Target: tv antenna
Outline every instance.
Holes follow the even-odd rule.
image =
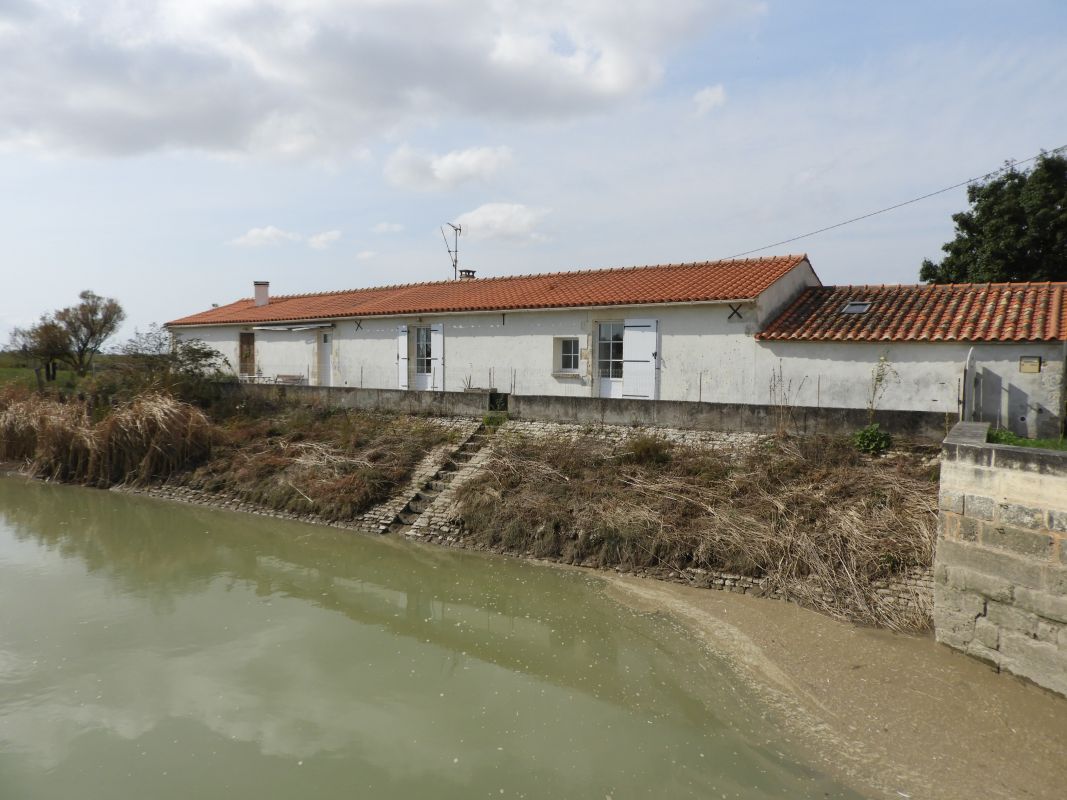
[[[450,247],[445,230],[445,226],[441,226],[441,232],[453,266],[454,274],[454,279],[458,279],[458,238],[462,231],[462,226],[450,223],[444,223],[453,230],[453,243]]]

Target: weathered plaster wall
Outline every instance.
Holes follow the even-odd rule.
[[[1067,453],[986,444],[987,423],[959,423],[945,441],[942,455],[939,533],[935,558],[934,617],[937,640],[1056,691],[1067,695]]]
[[[823,407],[866,408],[872,387],[872,371],[884,355],[892,369],[884,383],[884,391],[877,403],[877,408],[959,413],[958,401],[965,363],[971,350],[982,381],[978,421],[986,421],[1028,436],[1058,436],[1062,423],[1065,350],[1063,344],[982,344],[923,342],[868,343],[856,342],[764,342],[755,384],[766,394],[755,397],[754,402],[768,402],[769,389],[775,382],[794,405]],[[1042,356],[1043,364],[1041,373],[1020,373],[1019,358],[1026,355]]]

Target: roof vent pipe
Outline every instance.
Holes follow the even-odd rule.
[[[254,296],[255,300],[254,304],[258,307],[267,305],[269,302],[269,281],[254,281]]]

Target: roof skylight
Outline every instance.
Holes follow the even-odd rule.
[[[847,314],[859,314],[866,313],[871,308],[871,302],[863,301],[848,301],[841,309],[840,313]]]

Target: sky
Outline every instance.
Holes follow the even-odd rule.
[[[451,278],[452,269],[439,226],[461,224],[459,264],[484,276],[719,259],[750,251],[976,177],[1067,143],[1067,4],[1061,0],[859,3],[851,0],[333,0],[0,0],[0,346],[12,329],[75,301],[83,288],[120,300],[129,317],[120,336],[250,294],[253,280],[268,280],[275,295]],[[885,214],[755,254],[806,252],[824,283],[909,283],[953,234],[952,214],[966,208],[966,190],[960,188]]]

